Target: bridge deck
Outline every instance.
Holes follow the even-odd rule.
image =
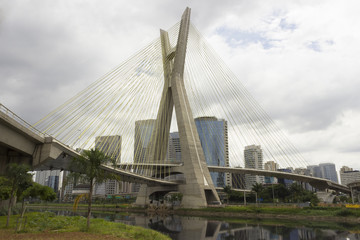
[[[51,137],[40,132],[1,104],[0,105],[0,129],[4,134],[0,134],[0,146],[4,146],[28,155],[33,155],[32,165],[35,170],[41,170],[60,169],[69,170],[71,159],[80,155],[75,150]],[[350,192],[349,187],[325,179],[285,172],[271,171],[254,169],[208,166],[209,171],[246,174],[269,176],[294,180],[308,183],[317,188],[323,189],[327,188],[343,192]],[[156,168],[176,168],[182,166],[182,163],[123,163],[118,165],[119,168],[115,169],[107,166],[101,166],[104,170],[109,171],[122,176],[123,180],[157,185],[177,185],[178,183],[149,177],[137,174],[123,169],[125,167],[145,166]]]
[[[346,186],[333,182],[327,179],[320,178],[309,176],[291,173],[276,171],[261,170],[257,169],[241,168],[221,167],[217,166],[208,166],[209,171],[216,172],[224,172],[244,174],[257,175],[267,176],[280,178],[293,180],[301,182],[305,182],[310,183],[313,187],[321,189],[325,189],[327,188],[332,189],[338,191],[349,193],[350,189]]]

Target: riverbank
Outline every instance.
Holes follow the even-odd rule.
[[[133,239],[150,240],[156,239],[163,240],[169,240],[170,238],[156,231],[135,226],[130,226],[122,223],[110,222],[103,219],[91,219],[91,224],[90,229],[86,229],[86,218],[79,216],[75,216],[71,217],[67,216],[57,216],[53,213],[47,212],[37,213],[39,212],[31,212],[26,214],[24,218],[20,220],[23,224],[21,228],[18,227],[18,233],[15,233],[14,229],[18,226],[17,222],[19,219],[19,215],[12,216],[10,220],[10,224],[9,228],[4,228],[6,220],[6,216],[0,216],[0,239],[72,239],[77,240],[90,239],[129,240]]]
[[[260,207],[226,207],[221,209],[216,208],[192,209],[180,209],[176,211],[176,215],[188,216],[211,217],[237,218],[250,219],[276,219],[296,221],[308,221],[339,222],[360,223],[360,210],[339,209],[335,209],[313,208],[282,208]]]
[[[155,212],[159,214],[173,214],[185,216],[214,217],[238,218],[271,219],[283,219],[296,220],[319,221],[324,221],[360,223],[360,209],[351,209],[343,207],[309,207],[303,208],[284,206],[274,207],[276,206],[227,206],[223,207],[210,207],[198,209],[183,209],[183,208],[172,210]],[[93,211],[110,212],[122,212],[145,213],[149,212],[144,208],[133,207],[128,204],[123,204],[121,205],[102,205],[92,207]],[[72,204],[50,204],[48,205],[30,205],[29,208],[42,208],[65,209],[72,210]],[[79,206],[77,211],[86,210],[86,204]]]

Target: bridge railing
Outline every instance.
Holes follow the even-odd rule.
[[[0,102],[0,112],[4,113],[7,116],[21,125],[27,129],[40,136],[44,138],[44,137],[48,136],[37,129],[30,124],[28,123],[20,117],[13,112],[2,104]]]

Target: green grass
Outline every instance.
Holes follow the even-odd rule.
[[[180,209],[187,212],[201,211],[199,212],[217,212],[222,213],[220,212],[228,213],[226,212],[235,213],[253,213],[258,214],[291,215],[313,216],[346,217],[352,217],[356,218],[360,217],[360,209],[350,209],[337,207],[309,207],[305,208],[283,207],[272,207],[266,206],[262,207],[250,206],[225,206],[227,207],[212,208],[190,209]]]
[[[137,208],[139,207],[134,207],[129,204],[123,203],[119,204],[92,204],[92,207],[101,208]],[[29,204],[28,207],[34,206],[49,207],[53,207],[51,206],[58,207],[72,207],[73,205],[73,203],[47,203],[45,204]],[[86,203],[80,203],[79,202],[78,207],[86,207],[89,205]]]
[[[65,216],[57,216],[53,213],[49,212],[44,212],[40,213],[36,212],[31,212],[27,214],[27,221],[26,228],[20,232],[32,233],[45,232],[86,232],[98,234],[106,234],[128,239],[153,240],[151,239],[168,240],[170,238],[156,231],[139,227],[126,225],[121,223],[109,222],[103,219],[91,219],[91,224],[90,229],[86,230],[86,218],[78,216],[71,217]],[[10,222],[10,228],[15,230],[16,223],[16,219],[20,216],[16,215],[11,217]],[[4,228],[6,220],[6,216],[0,216],[0,228]]]

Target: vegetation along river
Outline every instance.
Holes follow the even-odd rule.
[[[264,239],[265,240],[308,240],[312,239],[351,240],[360,239],[360,227],[358,223],[324,222],[313,222],[301,220],[300,221],[285,219],[287,220],[275,219],[259,219],[253,218],[249,219],[233,218],[219,218],[170,215],[154,215],[139,213],[117,212],[119,213],[103,212],[97,212],[93,213],[93,218],[102,218],[109,221],[120,222],[127,224],[150,228],[166,234],[175,240],[207,240],[211,239],[222,240]],[[48,210],[46,211],[52,211],[59,215],[85,215],[85,212],[75,212],[68,210]],[[39,209],[34,209],[34,211],[39,211]]]

